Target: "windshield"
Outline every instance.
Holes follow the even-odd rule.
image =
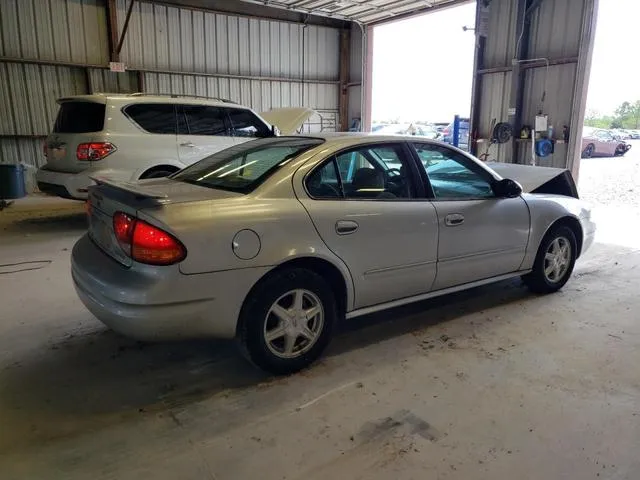
[[[172,179],[206,187],[232,191],[242,193],[248,193],[252,191],[278,169],[305,151],[325,142],[321,139],[304,137],[275,137],[277,138],[262,139],[244,143],[217,153],[200,161],[173,175]]]

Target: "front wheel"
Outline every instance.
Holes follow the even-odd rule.
[[[587,159],[592,157],[595,151],[595,148],[593,144],[589,144],[584,150],[582,154],[582,158],[587,158]]]
[[[531,272],[523,277],[525,283],[532,292],[539,293],[552,293],[561,289],[568,281],[572,273],[577,256],[577,244],[574,232],[566,226],[559,226],[548,232],[541,243]]]
[[[321,276],[310,270],[295,268],[276,273],[265,279],[251,294],[242,310],[240,321],[239,338],[247,357],[260,368],[269,372],[280,375],[294,373],[312,364],[322,353],[331,340],[333,327],[337,317],[337,305],[333,292],[327,283]]]

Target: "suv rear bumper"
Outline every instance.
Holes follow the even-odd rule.
[[[85,200],[88,198],[88,187],[95,183],[84,172],[78,173],[69,173],[52,171],[45,168],[40,168],[37,172],[36,177],[38,188],[44,193],[70,199]]]

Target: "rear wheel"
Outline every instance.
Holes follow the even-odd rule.
[[[337,318],[337,304],[331,288],[321,276],[310,270],[295,268],[276,273],[265,279],[251,294],[241,312],[239,338],[247,357],[259,367],[269,372],[280,375],[293,373],[307,367],[319,357],[330,342],[334,324]]]
[[[575,234],[569,227],[559,226],[552,229],[544,238],[540,245],[532,271],[523,277],[525,283],[534,293],[552,293],[557,291],[565,285],[571,276],[577,256],[577,244]]]

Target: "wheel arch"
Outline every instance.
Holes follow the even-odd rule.
[[[150,174],[157,171],[169,171],[173,173],[180,171],[181,167],[171,164],[161,164],[152,166],[145,169],[141,171],[138,175],[138,179],[144,179]]]
[[[557,227],[561,226],[565,226],[571,229],[575,236],[577,245],[577,253],[576,258],[578,258],[581,254],[584,238],[584,233],[580,221],[575,217],[568,215],[558,219],[551,224],[547,229],[542,237],[542,239],[546,238],[550,231]]]
[[[339,310],[340,318],[344,315],[353,303],[353,284],[350,275],[330,261],[321,257],[302,256],[287,260],[279,264],[270,270],[257,280],[247,294],[243,302],[240,312],[244,309],[248,301],[263,282],[273,275],[287,269],[300,268],[312,271],[323,277],[327,282],[334,293]],[[237,330],[238,332],[242,322],[238,322]]]

